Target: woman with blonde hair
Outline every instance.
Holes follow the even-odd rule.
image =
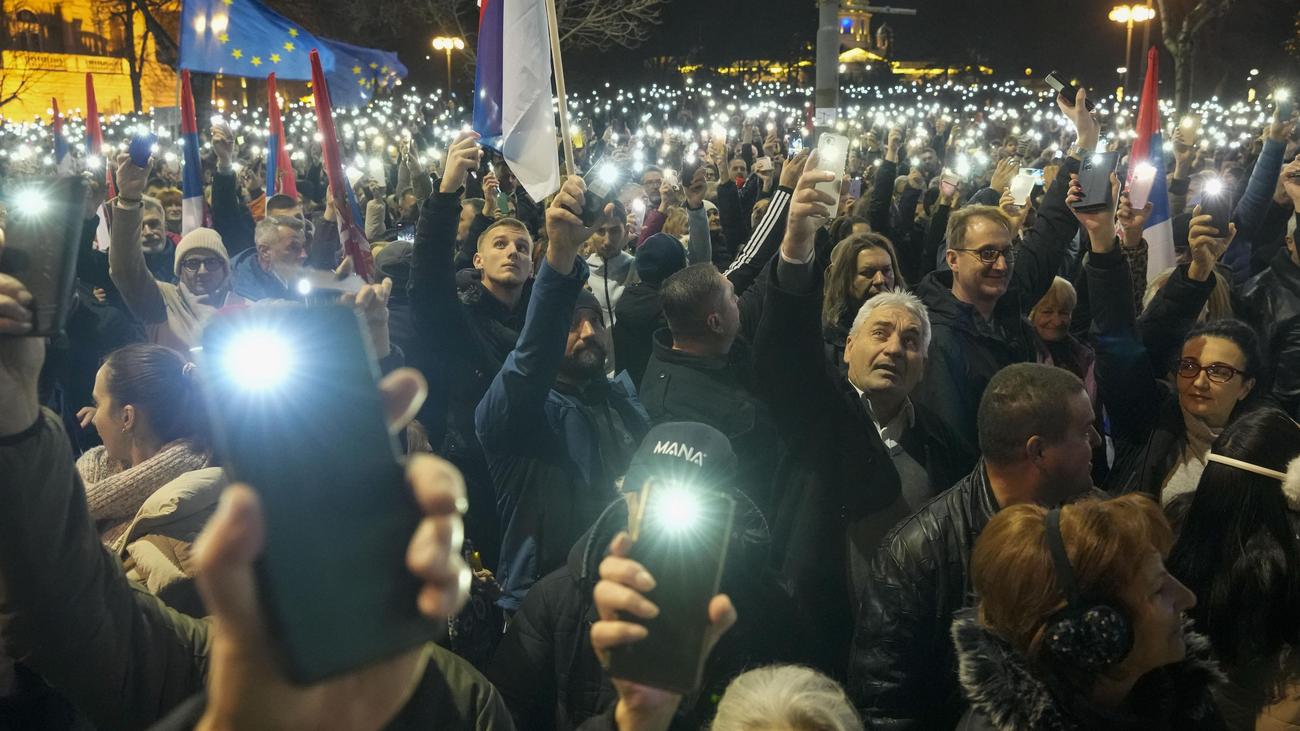
[[[810,668],[796,665],[773,665],[747,671],[734,679],[727,687],[717,707],[717,713],[711,726],[711,731],[766,731],[770,729],[788,729],[792,731],[862,731],[863,723],[841,687],[832,679]]]
[[[1205,638],[1190,631],[1183,615],[1196,605],[1195,595],[1165,570],[1164,560],[1173,541],[1171,529],[1157,504],[1143,495],[1127,495],[1109,500],[1089,499],[1050,510],[1034,503],[1014,505],[997,512],[977,539],[971,558],[972,584],[979,601],[976,613],[955,619],[952,630],[963,690],[970,707],[957,728],[961,731],[1028,731],[1176,729],[1193,731],[1225,728],[1211,691],[1222,679]]]

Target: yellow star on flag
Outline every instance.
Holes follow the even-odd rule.
[[[278,53],[274,53],[270,55],[271,62],[276,63],[280,63],[281,57]]]
[[[352,71],[354,75],[358,75],[360,74],[362,70],[360,66],[359,65],[353,67]]]
[[[369,66],[372,70],[378,68],[378,64],[374,62],[370,62]]]
[[[285,50],[290,52],[294,50],[294,46],[293,42],[285,42],[284,46],[283,46]]]
[[[252,65],[256,67],[261,65],[263,60],[258,56],[254,56],[251,60]]]
[[[218,37],[219,42],[224,44],[228,42],[229,38],[228,33],[222,32]]]
[[[387,66],[383,66],[381,69],[382,73],[386,74],[390,71],[389,70]]]
[[[296,28],[291,28],[288,30],[288,34],[292,37],[296,37],[298,36],[298,32]]]
[[[223,3],[227,6],[229,6],[233,4],[233,0],[222,0]]]
[[[243,55],[242,50],[238,49],[234,49],[232,52],[232,56],[236,59],[241,59]]]

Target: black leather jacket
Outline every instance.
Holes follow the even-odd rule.
[[[979,533],[999,509],[981,460],[970,474],[893,529],[875,557],[858,614],[850,660],[848,691],[869,729],[953,729],[964,711],[950,629],[955,612],[972,603],[968,569],[971,550]]]
[[[1284,248],[1277,252],[1269,268],[1246,283],[1234,308],[1242,318],[1259,330],[1265,352],[1265,363],[1272,366],[1272,373],[1265,374],[1271,381],[1271,387],[1267,392],[1276,403],[1294,417],[1300,414],[1300,267],[1293,262],[1288,251]]]

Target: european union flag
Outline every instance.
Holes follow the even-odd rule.
[[[264,77],[273,72],[281,79],[310,80],[311,70],[308,55],[313,48],[318,49],[324,69],[334,69],[335,59],[329,45],[256,0],[184,0],[183,5],[180,48],[180,68],[194,71],[250,77]]]
[[[332,104],[337,108],[347,106],[363,106],[373,98],[377,90],[388,87],[407,75],[407,69],[393,52],[356,46],[335,40],[322,39],[323,48],[327,48],[334,54],[334,66],[331,71],[327,65],[326,75]]]

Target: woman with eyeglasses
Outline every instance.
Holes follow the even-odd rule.
[[[1109,419],[1109,433],[1116,443],[1115,461],[1104,485],[1112,493],[1141,491],[1159,499],[1162,505],[1196,489],[1213,442],[1240,411],[1252,393],[1260,366],[1258,339],[1254,329],[1239,320],[1226,319],[1193,325],[1183,338],[1171,383],[1162,381],[1137,328],[1127,262],[1114,244],[1112,222],[1109,245],[1100,218],[1111,215],[1108,210],[1093,214],[1077,214],[1090,233],[1092,250],[1086,269],[1091,297],[1099,390]],[[1188,277],[1204,282],[1235,231],[1223,238],[1210,224],[1209,215],[1193,218],[1189,239],[1193,260],[1186,266]]]

